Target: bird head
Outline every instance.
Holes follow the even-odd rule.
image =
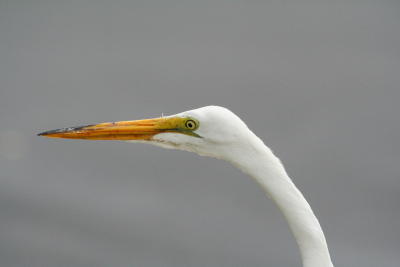
[[[248,140],[247,136],[251,133],[243,121],[231,111],[225,108],[217,106],[208,106],[184,112],[178,114],[157,118],[127,121],[111,122],[75,127],[71,127],[48,131],[38,134],[42,136],[53,138],[83,139],[90,140],[121,140],[131,142],[143,142],[167,148],[189,151],[202,155],[219,158],[224,158],[239,144],[243,145],[243,141]]]

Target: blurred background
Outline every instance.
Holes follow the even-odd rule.
[[[227,163],[179,151],[165,150],[147,145],[118,142],[55,140],[36,137],[37,132],[63,127],[109,121],[137,119],[175,113],[211,104],[225,106],[237,113],[281,158],[291,176],[311,204],[324,228],[335,266],[394,267],[400,264],[400,88],[400,1],[297,1],[210,1],[46,0],[0,0],[0,267],[83,266],[196,267],[226,266],[302,266],[297,247],[281,214],[255,182]]]

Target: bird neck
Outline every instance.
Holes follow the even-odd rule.
[[[333,267],[324,234],[319,223],[310,206],[302,194],[294,184],[286,172],[281,162],[273,153],[258,137],[254,136],[253,141],[247,144],[246,148],[238,149],[238,153],[236,153],[235,159],[228,160],[257,181],[276,204],[283,214],[286,219],[299,247],[304,267]]]

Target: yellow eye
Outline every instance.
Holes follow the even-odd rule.
[[[197,128],[197,123],[193,120],[190,119],[185,122],[185,127],[188,129],[193,130]]]

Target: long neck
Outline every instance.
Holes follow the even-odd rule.
[[[283,214],[287,221],[299,247],[304,267],[333,267],[324,234],[319,223],[310,206],[302,194],[297,188],[287,174],[281,162],[263,142],[258,137],[254,136],[253,141],[248,144],[245,149],[239,149],[234,157],[230,156],[228,160],[240,169],[252,177],[261,185],[268,195],[276,204]]]

